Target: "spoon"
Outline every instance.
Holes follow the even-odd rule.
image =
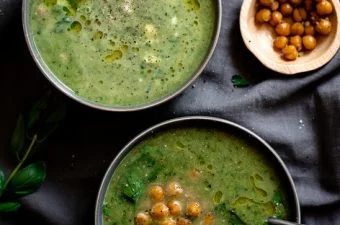
[[[288,221],[275,218],[270,217],[268,220],[268,224],[271,225],[302,225],[304,224],[295,223]]]
[[[269,219],[268,217],[268,225],[303,225],[303,224],[291,222],[286,220],[277,219],[277,218],[270,217]],[[232,220],[233,224],[244,225],[248,225],[247,223],[243,221],[239,215],[234,211],[232,210],[228,210],[229,215],[231,220]]]

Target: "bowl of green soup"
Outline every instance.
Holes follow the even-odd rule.
[[[221,0],[146,0],[140,1],[130,0],[23,0],[23,21],[25,37],[32,56],[40,69],[49,81],[68,96],[88,106],[104,110],[115,111],[131,111],[143,109],[157,105],[172,98],[181,92],[195,80],[203,70],[212,55],[218,39],[221,21]]]
[[[184,225],[188,224],[197,225],[219,225],[223,224],[238,225],[265,225],[270,217],[277,218],[299,223],[301,218],[298,196],[291,176],[287,168],[276,152],[262,139],[251,131],[234,123],[219,118],[194,116],[175,119],[154,126],[141,133],[123,148],[110,165],[104,177],[98,194],[95,212],[95,225],[128,225],[132,224],[143,225]]]

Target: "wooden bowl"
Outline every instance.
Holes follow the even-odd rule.
[[[240,19],[240,27],[243,40],[248,49],[267,67],[282,74],[291,75],[316,69],[324,65],[332,59],[338,50],[340,45],[340,24],[338,20],[340,19],[340,5],[339,0],[330,0],[333,5],[333,12],[330,18],[332,25],[332,32],[328,36],[318,37],[317,40],[317,46],[313,51],[301,53],[297,59],[293,61],[287,61],[281,58],[281,54],[273,48],[273,41],[275,37],[274,29],[270,25],[266,24],[260,25],[255,23],[256,5],[257,0],[244,0],[241,8]]]

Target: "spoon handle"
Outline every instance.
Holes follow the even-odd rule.
[[[304,225],[302,224],[295,223],[288,221],[274,218],[269,218],[268,220],[268,224],[271,225]]]

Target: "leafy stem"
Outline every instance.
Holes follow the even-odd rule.
[[[29,109],[18,117],[16,125],[9,143],[9,149],[17,159],[17,164],[6,179],[4,171],[0,168],[0,215],[3,213],[12,213],[18,210],[22,205],[20,201],[21,197],[29,195],[37,191],[41,186],[45,180],[46,176],[46,163],[43,161],[35,161],[31,162],[32,156],[42,150],[47,140],[57,128],[66,116],[66,105],[61,99],[54,95],[53,96],[49,90],[42,98],[33,103]]]
[[[23,165],[30,153],[37,140],[37,135],[36,133],[33,137],[31,142],[28,148],[23,157],[15,168],[10,174],[4,185],[3,190],[5,190],[7,186],[12,179],[16,174],[21,167]],[[0,197],[2,195],[1,191],[0,193]]]

